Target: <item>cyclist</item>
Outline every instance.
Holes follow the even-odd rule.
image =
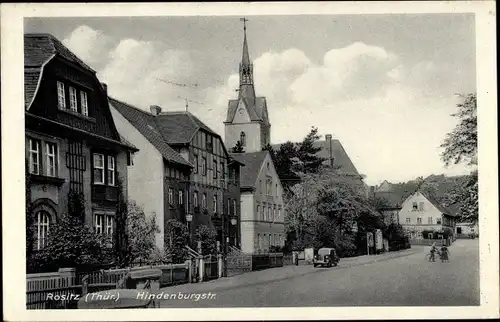
[[[435,255],[438,250],[436,246],[436,242],[434,242],[431,246],[430,252],[430,256],[429,261],[435,262]]]

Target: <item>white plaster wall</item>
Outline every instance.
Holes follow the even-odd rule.
[[[135,153],[133,157],[133,165],[128,167],[128,198],[144,208],[144,211],[147,216],[154,216],[160,232],[156,234],[156,244],[159,249],[163,250],[164,246],[164,199],[163,182],[164,174],[163,157],[155,147],[125,118],[110,104],[111,112],[118,131],[123,137],[137,147],[140,151]]]
[[[257,152],[262,150],[260,137],[261,133],[260,127],[260,123],[254,122],[256,123],[241,123],[225,124],[225,138],[224,142],[226,146],[230,151],[236,144],[236,143],[240,138],[240,134],[242,131],[245,132],[246,144],[244,148],[245,152]]]

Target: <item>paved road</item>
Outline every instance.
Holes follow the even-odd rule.
[[[426,262],[424,257],[429,248],[416,246],[395,258],[386,258],[376,262],[368,263],[361,260],[345,261],[335,268],[314,268],[310,266],[293,266],[252,273],[208,283],[190,284],[162,289],[166,292],[175,293],[210,292],[216,296],[209,300],[161,300],[161,307],[278,307],[301,306],[456,306],[479,305],[479,244],[477,240],[457,240],[450,248],[451,255],[449,263]],[[249,285],[249,280],[254,278],[255,282]],[[273,274],[273,280],[267,280]]]

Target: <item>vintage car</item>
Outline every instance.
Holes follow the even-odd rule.
[[[322,248],[318,250],[318,253],[314,256],[313,263],[314,267],[321,266],[325,266],[329,267],[333,266],[337,266],[338,263],[340,259],[337,255],[336,250],[333,248]]]

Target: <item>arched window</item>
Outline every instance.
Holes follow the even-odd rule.
[[[242,146],[245,146],[246,144],[246,136],[245,132],[242,131],[240,134],[240,142]]]
[[[43,248],[46,244],[48,236],[49,230],[50,219],[50,215],[47,211],[41,210],[36,213],[35,224],[35,238],[37,247],[37,251]]]

